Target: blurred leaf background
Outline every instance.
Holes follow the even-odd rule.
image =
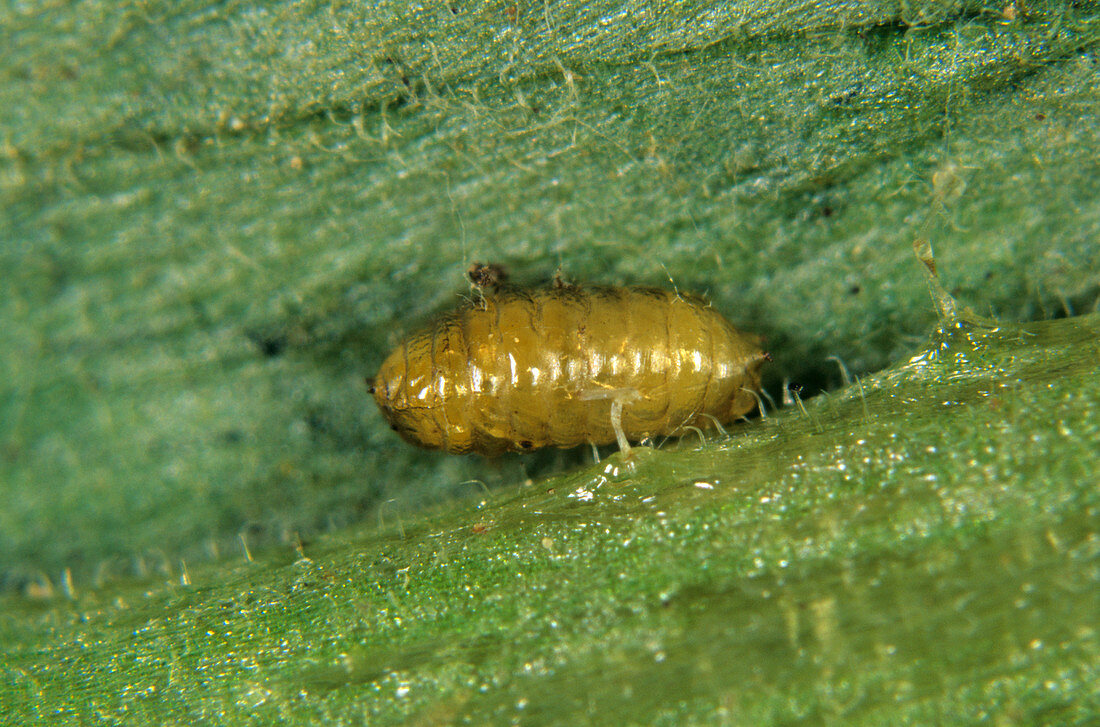
[[[1099,298],[1100,144],[1100,15],[1095,2],[681,2],[472,2],[92,2],[7,2],[0,12],[0,192],[0,579],[17,588],[68,569],[80,583],[239,550],[238,535],[255,548],[414,508],[464,492],[572,465],[573,454],[490,461],[413,452],[383,427],[363,384],[400,335],[452,304],[468,289],[461,275],[470,261],[502,262],[521,283],[546,280],[557,270],[580,282],[665,284],[705,293],[740,326],[765,334],[774,357],[769,389],[790,378],[808,395],[842,382],[835,355],[857,376],[903,359],[925,339],[935,317],[910,247],[917,236],[933,240],[946,286],[979,312],[1010,320],[1051,318],[1096,310]]]

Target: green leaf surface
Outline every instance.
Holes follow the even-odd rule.
[[[1100,644],[1095,618],[1100,606],[1100,491],[1096,481],[1095,444],[1100,438],[1100,383],[1094,373],[1100,349],[1100,316],[989,330],[959,326],[911,361],[732,432],[728,439],[635,452],[540,482],[499,489],[480,500],[382,527],[348,529],[290,554],[185,569],[174,582],[83,590],[42,605],[11,600],[0,624],[4,652],[0,689],[10,713],[62,722],[345,723],[585,723],[752,724],[842,720],[854,724],[982,723],[991,716],[1031,724],[1087,724],[1100,713],[1096,689]]]
[[[620,723],[1090,724],[1098,716],[1097,375],[1100,286],[1100,7],[1094,2],[734,2],[96,2],[11,2],[0,8],[0,573],[0,721],[58,723]],[[708,295],[738,326],[766,335],[773,358],[765,385],[777,399],[784,379],[801,385],[802,400],[715,439],[637,452],[632,473],[617,454],[593,467],[577,452],[486,460],[412,451],[383,426],[363,383],[399,338],[469,292],[461,274],[472,261],[503,263],[521,284],[563,275],[578,282],[673,285]],[[913,241],[932,241],[944,285],[966,306],[1003,322],[998,330],[968,323],[926,343],[937,321]]]

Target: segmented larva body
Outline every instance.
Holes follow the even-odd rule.
[[[371,386],[376,402],[392,427],[411,444],[458,453],[494,454],[509,450],[524,451],[548,446],[571,447],[585,443],[604,444],[616,441],[615,420],[621,415],[621,431],[632,442],[658,435],[680,435],[690,426],[704,428],[729,421],[754,409],[762,364],[769,357],[760,349],[761,337],[738,331],[703,299],[656,288],[557,287],[500,290],[461,308],[405,340],[383,363]]]

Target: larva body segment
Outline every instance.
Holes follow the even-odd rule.
[[[761,337],[739,331],[702,299],[656,288],[558,287],[530,289],[505,289],[461,308],[405,340],[384,362],[373,382],[373,395],[385,418],[404,439],[416,445],[458,453],[494,454],[509,450],[524,451],[547,446],[571,447],[585,443],[606,444],[617,440],[610,413],[614,401],[622,406],[622,430],[632,442],[656,435],[681,435],[688,426],[704,428],[727,422],[754,409],[760,382],[759,369],[768,356],[760,349]]]

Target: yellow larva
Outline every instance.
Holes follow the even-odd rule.
[[[509,450],[524,451],[548,446],[571,447],[586,443],[605,444],[619,440],[620,446],[656,435],[680,435],[689,427],[706,427],[727,422],[754,409],[760,382],[759,368],[769,356],[760,349],[761,337],[739,331],[701,298],[656,288],[579,287],[560,284],[544,288],[495,290],[409,337],[384,361],[371,386],[374,398],[391,427],[412,444],[457,453],[494,454]]]

